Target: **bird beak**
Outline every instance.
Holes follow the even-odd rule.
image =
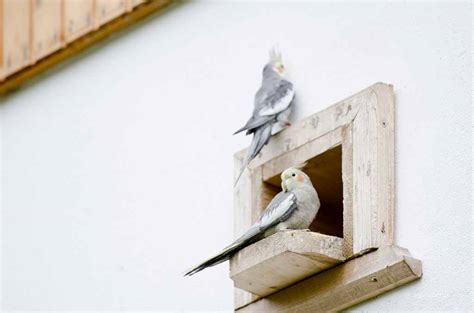
[[[286,192],[287,192],[287,187],[284,180],[283,182],[282,180],[281,186],[283,191]]]

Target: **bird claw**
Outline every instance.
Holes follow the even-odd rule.
[[[286,228],[284,229],[278,230],[282,232],[285,231],[298,231],[311,232],[311,230],[309,229],[298,229]]]

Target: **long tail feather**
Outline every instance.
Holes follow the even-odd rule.
[[[234,183],[234,187],[236,186],[242,175],[250,162],[249,156],[247,156],[241,168],[238,176],[237,177],[237,178]]]
[[[234,188],[236,186],[242,175],[245,170],[250,162],[259,154],[262,149],[268,142],[271,136],[271,132],[272,124],[268,123],[257,129],[254,134],[252,140],[250,147],[249,147],[247,156],[243,163],[242,167],[238,176],[234,184]]]
[[[227,260],[238,251],[249,245],[259,239],[261,234],[258,227],[252,227],[242,236],[218,254],[210,258],[188,270],[183,276],[190,276],[196,273],[201,271],[206,268],[219,264]]]
[[[247,129],[247,125],[246,125],[242,127],[232,134],[235,135]]]
[[[184,276],[190,276],[201,271],[206,268],[209,267],[219,264],[229,259],[230,255],[227,253],[222,252],[222,253],[211,258],[192,268],[185,273]]]
[[[246,130],[246,135],[256,132],[258,129],[263,127],[268,123],[276,122],[276,116],[257,116],[259,117],[252,116],[247,122],[244,126],[237,130],[233,135],[234,135]]]

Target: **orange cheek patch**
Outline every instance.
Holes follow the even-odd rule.
[[[302,182],[304,182],[304,177],[301,175],[299,175],[296,177],[297,181]]]

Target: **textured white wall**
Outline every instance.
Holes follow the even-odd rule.
[[[249,138],[230,135],[247,120],[269,46],[279,42],[298,93],[298,105],[293,120],[298,120],[379,81],[393,83],[396,91],[396,173],[397,177],[396,242],[424,261],[424,278],[354,309],[359,311],[442,310],[472,310],[472,285],[471,142],[471,9],[468,3],[367,4],[317,3],[280,4],[266,3],[198,3],[184,4],[59,69],[5,100],[0,108],[2,128],[2,268],[3,310],[230,310],[232,306],[232,283],[227,277],[227,265],[221,265],[190,278],[181,278],[182,271],[228,244],[232,238],[232,154],[248,144]]]

